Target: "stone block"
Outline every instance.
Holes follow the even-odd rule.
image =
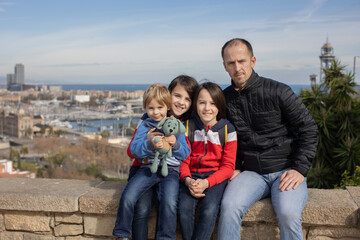
[[[61,179],[39,179],[17,178],[0,178],[0,203],[0,210],[44,211],[51,212],[77,212],[79,209],[78,203],[79,201],[79,197],[92,189],[101,182],[97,181],[90,181]]]
[[[116,219],[116,217],[115,216],[111,216],[91,215],[88,215],[84,216],[84,230],[85,234],[93,235],[98,236],[112,236],[112,231],[114,227]]]
[[[84,236],[86,237],[82,236],[69,236],[71,237],[66,237],[66,240],[114,240],[117,238],[115,237],[96,237]]]
[[[10,239],[13,240],[24,240],[24,233],[18,232],[0,232],[0,240],[6,240]]]
[[[50,235],[43,235],[28,233],[24,233],[24,237],[23,240],[65,240],[65,237],[57,237]]]
[[[79,235],[83,233],[83,225],[71,224],[61,224],[56,226],[55,225],[54,232],[55,236],[74,236]]]
[[[347,187],[346,189],[348,190],[351,196],[359,208],[360,208],[360,187]]]
[[[309,189],[309,196],[308,201],[304,209],[302,216],[303,220],[303,224],[308,225],[317,225],[340,226],[356,226],[358,219],[358,207],[347,190],[335,189],[328,190],[322,189]]]
[[[310,227],[309,233],[308,236],[308,240],[312,240],[333,239],[344,239],[349,240],[356,239],[360,239],[360,228],[342,228],[322,227]]]
[[[276,225],[268,224],[248,224],[244,223],[241,228],[241,238],[243,239],[264,240],[269,240],[280,239],[280,232],[277,226]]]
[[[0,232],[1,232],[5,230],[4,219],[3,215],[4,214],[0,213]]]
[[[6,230],[17,231],[43,232],[49,232],[51,231],[50,224],[50,218],[47,214],[39,212],[33,213],[35,212],[9,212],[4,214],[5,224],[5,226]]]
[[[66,223],[81,224],[83,223],[83,219],[81,214],[76,213],[72,214],[60,213],[56,213],[55,216],[55,225],[58,225],[60,223]]]
[[[97,186],[92,190],[80,197],[79,201],[80,209],[81,213],[91,213],[112,215],[116,215],[120,198],[123,191],[127,183],[128,182],[103,182]]]

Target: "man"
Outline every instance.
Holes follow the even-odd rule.
[[[271,196],[272,203],[277,216],[281,239],[303,239],[302,233],[301,216],[302,211],[307,201],[307,192],[306,177],[316,152],[318,131],[315,122],[299,98],[287,85],[267,78],[261,77],[253,70],[256,60],[250,43],[243,39],[233,39],[224,44],[222,51],[223,64],[231,79],[231,85],[224,90],[227,103],[227,117],[236,128],[238,140],[237,158],[235,170],[225,191],[221,206],[220,219],[218,227],[218,240],[235,239],[240,239],[240,229],[242,220],[246,212],[254,203],[263,198]]]

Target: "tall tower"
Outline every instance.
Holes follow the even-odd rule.
[[[7,89],[9,90],[11,86],[15,84],[15,81],[14,74],[7,74]]]
[[[323,71],[324,69],[328,69],[330,67],[331,63],[335,58],[334,54],[334,50],[332,46],[328,41],[328,39],[327,39],[325,44],[322,46],[321,51],[321,55],[319,56],[320,60],[320,81],[321,83],[324,79],[323,78],[324,76]]]
[[[23,85],[25,83],[24,78],[24,65],[22,64],[16,64],[15,67],[15,84]]]

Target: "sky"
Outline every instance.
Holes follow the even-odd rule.
[[[15,64],[22,63],[25,67],[25,82],[31,84],[146,84],[157,82],[166,84],[179,74],[186,74],[194,77],[199,81],[206,79],[221,84],[230,83],[230,79],[223,66],[220,52],[224,42],[237,37],[247,39],[252,44],[257,61],[254,69],[259,75],[271,78],[287,84],[310,84],[309,75],[320,74],[320,60],[321,48],[327,41],[334,47],[334,55],[345,66],[347,71],[353,71],[354,56],[358,56],[355,63],[356,82],[360,85],[360,0],[306,0],[302,1],[272,0],[247,1],[233,0],[220,1],[214,0],[204,1],[134,0],[130,1],[106,0],[14,0],[4,1],[0,0],[0,84],[6,84],[6,74],[13,73]]]

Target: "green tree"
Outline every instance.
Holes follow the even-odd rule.
[[[110,136],[110,132],[106,130],[105,130],[101,132],[101,137],[104,138],[109,138]]]
[[[24,156],[24,155],[30,153],[28,151],[28,147],[25,145],[23,145],[20,150],[20,154]]]
[[[346,171],[351,175],[355,172],[356,166],[360,166],[360,141],[359,137],[360,129],[360,103],[359,96],[355,89],[356,85],[353,73],[344,73],[345,67],[340,64],[340,61],[334,60],[330,68],[324,70],[325,80],[319,85],[313,85],[311,89],[304,89],[300,91],[300,96],[312,115],[319,128],[319,141],[317,153],[308,176],[308,183],[309,187],[324,188],[333,188],[336,184],[340,184],[342,174]]]
[[[16,159],[17,161],[17,168],[20,168],[21,166],[21,160],[19,152],[16,149],[12,147],[10,148],[9,159],[14,162],[15,162]]]

